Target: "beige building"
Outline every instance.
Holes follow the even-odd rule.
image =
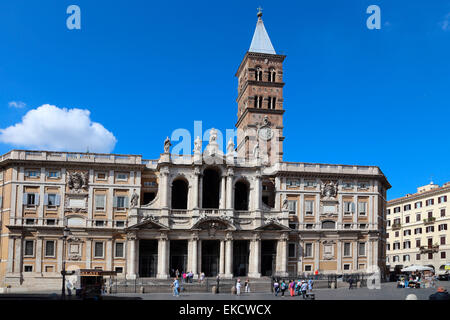
[[[417,188],[417,193],[413,194],[409,194],[403,197],[389,201],[387,208],[388,229],[387,248],[387,264],[392,272],[411,265],[423,265],[432,266],[437,273],[442,272],[444,268],[444,264],[450,262],[450,233],[449,229],[450,221],[450,206],[448,200],[450,196],[450,181],[440,187],[432,182],[425,186]]]
[[[374,265],[385,270],[385,234],[386,191],[391,187],[382,172],[377,166],[367,166],[288,162],[283,161],[283,118],[284,110],[282,64],[285,56],[276,54],[259,15],[251,46],[238,70],[238,120],[235,126],[243,131],[237,137],[237,146],[229,142],[223,154],[217,142],[217,132],[212,130],[208,144],[202,153],[201,141],[196,140],[193,155],[171,154],[169,139],[164,142],[164,152],[156,160],[144,160],[140,155],[124,155],[15,150],[0,157],[1,230],[0,245],[0,284],[20,288],[51,286],[58,289],[61,279],[60,271],[65,260],[69,269],[94,268],[117,271],[120,277],[168,279],[177,270],[229,278],[238,276],[259,277],[275,275],[283,276],[318,273],[360,273]],[[66,243],[61,239],[65,225],[71,230]]]

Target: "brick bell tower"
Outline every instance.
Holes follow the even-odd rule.
[[[247,159],[254,159],[257,153],[263,162],[269,165],[282,161],[283,151],[282,143],[284,139],[283,134],[283,89],[284,85],[283,78],[283,62],[286,56],[277,54],[274,49],[263,23],[261,9],[259,9],[257,23],[250,48],[244,57],[235,75],[238,79],[238,95],[237,100],[238,108],[236,128],[238,129],[237,144],[237,153],[239,157]]]

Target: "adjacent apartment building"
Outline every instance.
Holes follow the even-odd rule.
[[[449,210],[450,182],[445,183],[442,187],[432,182],[430,184],[417,188],[417,193],[413,194],[409,194],[401,198],[390,200],[387,205],[387,264],[392,272],[397,272],[402,268],[414,264],[431,266],[438,272],[444,270],[444,265],[450,261],[450,234],[449,230],[450,218]]]

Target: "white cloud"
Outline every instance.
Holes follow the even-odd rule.
[[[19,101],[12,101],[8,103],[8,106],[12,108],[23,108],[27,105],[23,102]]]
[[[117,141],[113,134],[105,128],[102,124],[90,121],[90,110],[59,108],[52,105],[45,104],[35,109],[28,111],[23,117],[21,122],[4,129],[0,129],[0,142],[32,149],[62,151],[67,151],[84,152],[88,149],[92,152],[108,153],[112,151]]]
[[[450,31],[450,13],[449,13],[445,16],[444,20],[439,23],[439,26],[440,24],[442,30],[445,31]]]

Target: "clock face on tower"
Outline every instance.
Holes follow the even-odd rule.
[[[266,126],[259,128],[258,134],[260,138],[267,141],[268,140],[270,140],[273,136],[273,132],[270,127]]]

